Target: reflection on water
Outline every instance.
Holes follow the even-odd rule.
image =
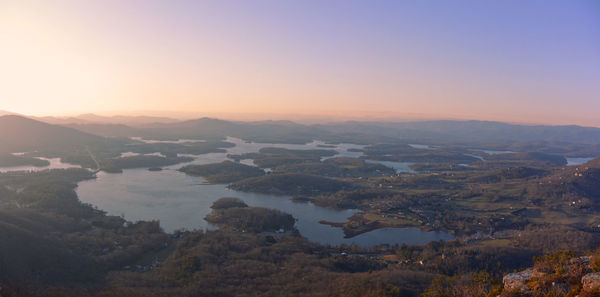
[[[153,156],[166,157],[165,155],[159,152],[149,153],[144,154],[132,152],[124,152],[118,157],[122,158],[138,156]]]
[[[290,144],[268,143],[263,143],[247,142],[241,139],[227,136],[226,141],[235,144],[235,146],[230,148],[225,148],[226,152],[222,153],[212,153],[199,155],[179,154],[181,156],[192,157],[196,159],[187,163],[171,166],[171,168],[179,168],[185,165],[200,165],[231,160],[227,156],[228,154],[237,155],[248,153],[259,152],[260,149],[270,147],[283,148],[293,150],[333,150],[337,153],[332,156],[322,157],[321,161],[332,158],[339,157],[345,157],[358,158],[364,155],[362,151],[348,151],[351,150],[360,150],[364,149],[365,145],[361,145],[345,143],[335,144],[327,144],[322,141],[315,141],[305,144]],[[249,159],[240,160],[240,163],[247,165],[254,166],[253,160]],[[323,145],[332,146],[326,148],[322,147]]]
[[[386,228],[373,231],[348,239],[344,238],[343,229],[317,223],[322,220],[337,222],[344,222],[357,210],[337,210],[319,207],[311,203],[300,203],[292,202],[289,196],[280,196],[239,192],[228,189],[225,185],[208,185],[203,178],[188,176],[176,170],[182,166],[192,164],[207,164],[228,160],[227,154],[239,154],[257,151],[264,147],[279,147],[291,149],[322,149],[323,142],[315,141],[305,145],[291,144],[247,143],[240,139],[228,137],[227,141],[237,145],[228,149],[223,153],[213,153],[198,155],[187,155],[195,158],[192,162],[165,167],[163,171],[153,172],[143,169],[124,170],[123,174],[108,174],[103,172],[97,173],[97,179],[80,182],[77,191],[80,200],[91,204],[113,215],[122,215],[128,220],[159,220],[163,228],[169,232],[182,228],[191,229],[214,229],[212,225],[205,221],[204,217],[211,212],[210,207],[214,201],[222,197],[239,197],[251,206],[258,206],[278,209],[291,214],[297,219],[296,226],[302,235],[313,241],[325,244],[350,244],[354,243],[363,245],[390,244],[419,244],[431,241],[452,239],[452,235],[442,232],[428,232],[415,228]],[[362,152],[347,152],[351,148],[359,149],[365,146],[349,144],[338,144],[335,149],[339,156],[358,157]],[[399,170],[409,170],[409,163],[387,162],[389,166]],[[252,165],[252,160],[245,160],[244,164]],[[375,161],[381,164],[385,161]]]
[[[484,152],[491,155],[500,154],[515,153],[514,151],[504,150],[481,150]]]
[[[137,141],[151,144],[160,143],[172,143],[176,144],[189,143],[206,142],[206,140],[190,139],[167,140],[152,140],[144,139],[141,137],[131,137],[130,139]]]
[[[515,153],[514,151],[504,150],[492,150],[474,149],[469,149],[467,150],[474,151],[478,151],[483,152],[490,155],[503,154],[511,153]]]
[[[409,146],[413,148],[420,149],[435,150],[436,148],[437,147],[433,147],[429,145],[417,144],[408,144]]]
[[[580,165],[588,162],[594,159],[595,158],[589,157],[581,157],[577,158],[566,158],[567,162],[567,166],[576,165]]]
[[[368,160],[364,160],[368,163],[378,163],[391,168],[395,170],[397,174],[398,173],[415,173],[417,172],[409,167],[409,166],[415,164],[411,162],[402,162],[388,161]]]
[[[202,178],[188,176],[175,170],[164,170],[160,172],[152,172],[141,169],[126,170],[121,174],[109,174],[101,172],[97,174],[97,179],[80,182],[77,191],[81,201],[94,205],[112,215],[122,215],[128,220],[159,220],[163,228],[169,232],[182,228],[191,229],[210,229],[215,228],[203,219],[211,211],[210,207],[215,200],[222,197],[239,197],[251,206],[259,206],[278,209],[291,214],[297,219],[296,226],[302,235],[313,241],[325,244],[349,244],[354,243],[365,245],[404,243],[415,244],[438,240],[446,240],[453,237],[445,232],[428,232],[415,228],[387,228],[366,233],[350,239],[344,238],[343,229],[317,223],[321,220],[345,222],[357,210],[337,210],[319,207],[311,203],[298,203],[291,201],[289,196],[280,196],[239,192],[228,189],[225,184],[209,185]]]

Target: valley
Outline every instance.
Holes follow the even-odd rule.
[[[445,145],[397,139],[386,143],[364,143],[365,136],[356,135],[351,143],[339,143],[327,138],[306,139],[304,143],[287,143],[285,138],[268,144],[231,137],[211,138],[202,133],[180,139],[107,138],[36,122],[52,131],[71,132],[79,140],[63,147],[44,148],[26,141],[6,152],[17,158],[29,158],[16,162],[8,158],[0,178],[0,200],[7,272],[3,280],[9,290],[20,290],[17,280],[29,279],[33,274],[42,276],[39,291],[50,285],[59,287],[57,292],[45,291],[47,296],[95,294],[86,287],[101,286],[106,294],[158,296],[198,291],[191,281],[214,269],[219,277],[232,277],[226,267],[237,267],[238,276],[271,293],[279,287],[261,283],[261,276],[242,272],[250,259],[263,266],[270,280],[284,277],[288,268],[335,279],[336,287],[304,278],[282,284],[288,291],[301,284],[308,296],[321,289],[334,295],[353,290],[360,292],[396,290],[400,296],[415,296],[432,289],[429,282],[441,276],[459,274],[465,277],[484,268],[492,278],[500,278],[505,273],[532,265],[532,256],[564,249],[579,251],[595,248],[600,241],[597,231],[600,188],[600,159],[589,156],[574,158],[582,148],[576,144],[562,145],[563,154],[517,150],[514,144],[488,151],[475,143]],[[18,270],[12,255],[34,259],[34,255],[72,259],[59,264],[30,260],[26,270]],[[236,197],[241,202],[224,209],[215,207],[222,197]],[[21,241],[36,242],[49,248],[17,251]],[[355,278],[373,281],[353,289],[348,281]],[[32,160],[49,160],[49,164],[30,164]],[[260,250],[267,254],[254,259],[253,254]],[[160,283],[169,285],[160,289],[154,286]],[[134,288],[132,283],[148,284]],[[228,245],[215,249],[213,245]],[[216,290],[228,290],[219,285]]]

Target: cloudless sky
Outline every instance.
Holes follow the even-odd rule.
[[[57,1],[0,0],[0,109],[34,115],[149,111],[209,113],[317,114],[340,118],[358,117],[395,119],[408,117],[481,119],[558,124],[600,125],[600,1],[527,1],[523,0],[485,1],[282,1],[151,1],[147,0]]]

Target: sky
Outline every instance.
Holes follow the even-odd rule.
[[[272,118],[303,115],[337,119],[359,118],[365,119],[446,118],[492,120],[527,123],[600,125],[600,2],[595,0],[535,1],[515,0],[493,1],[366,1],[344,0],[312,1],[277,0],[233,1],[160,1],[146,0],[58,1],[0,0],[0,109],[31,115],[64,115],[84,113],[121,114],[151,113],[155,115],[254,114]]]

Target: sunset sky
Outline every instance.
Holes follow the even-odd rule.
[[[334,118],[397,119],[409,117],[483,119],[534,123],[600,125],[600,1],[355,1],[351,0],[313,1],[150,1],[146,0],[54,1],[0,0],[0,110],[36,115],[62,115],[84,113],[136,113],[147,111],[169,114],[240,113],[268,114],[273,117],[289,114],[330,116]]]

